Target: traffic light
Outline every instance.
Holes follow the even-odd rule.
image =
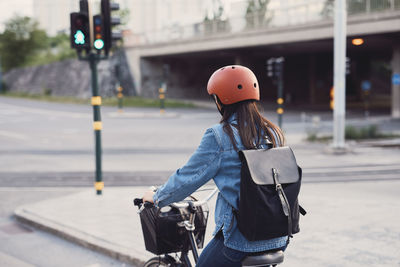
[[[267,65],[267,73],[268,77],[274,78],[278,78],[283,75],[283,71],[284,59],[283,57],[278,57],[280,58],[270,58],[266,61]]]
[[[351,61],[349,57],[346,57],[346,64],[345,64],[346,66],[345,71],[346,75],[349,75],[351,72]]]
[[[101,51],[105,46],[103,30],[103,20],[101,15],[96,15],[94,16],[93,17],[93,29],[94,37],[93,46],[97,51]]]
[[[114,32],[112,31],[112,27],[120,24],[120,18],[114,17],[111,16],[111,12],[114,11],[119,10],[119,4],[117,3],[110,2],[110,0],[101,0],[101,12],[103,20],[104,30],[104,47],[106,55],[108,55],[109,50],[111,49],[113,45],[113,41],[119,40],[122,39],[122,34],[119,32]]]
[[[274,75],[274,58],[271,58],[267,60],[267,73],[268,77],[273,77]]]
[[[282,57],[278,57],[280,58],[276,58],[275,63],[276,70],[275,71],[277,77],[279,77],[283,75],[283,70],[284,58]]]
[[[90,47],[89,23],[87,15],[79,12],[74,12],[70,14],[71,26],[71,46],[72,48],[81,49],[89,49]]]
[[[83,49],[90,50],[90,32],[88,12],[88,5],[87,0],[80,0],[80,12],[76,12],[70,13],[70,18],[71,34],[70,32],[71,48],[79,49],[78,51]]]

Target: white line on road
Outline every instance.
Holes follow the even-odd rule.
[[[32,265],[21,260],[4,253],[0,251],[0,266],[14,267],[34,267],[34,265]]]
[[[0,136],[1,136],[14,139],[23,140],[29,140],[30,138],[26,135],[21,134],[13,132],[5,131],[0,130]]]
[[[84,191],[88,189],[88,187],[68,187],[62,186],[64,187],[0,187],[0,192],[56,192],[62,192],[69,191],[78,193],[82,191]]]
[[[28,113],[42,114],[54,116],[59,116],[75,118],[91,118],[92,115],[89,112],[88,114],[84,113],[69,112],[52,110],[50,109],[46,109],[32,108],[24,107],[17,105],[8,104],[2,103],[3,108],[10,109],[12,109]]]

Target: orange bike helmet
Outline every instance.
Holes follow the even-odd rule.
[[[249,69],[243,66],[237,65],[229,65],[221,68],[215,71],[211,76],[208,82],[207,86],[207,90],[209,95],[215,95],[218,97],[222,104],[227,105],[233,104],[241,101],[254,99],[255,101],[260,99],[259,87],[257,79],[253,72]]]

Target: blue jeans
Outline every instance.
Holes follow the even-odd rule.
[[[250,253],[246,252],[239,251],[229,248],[224,245],[224,240],[223,236],[220,231],[207,245],[203,250],[197,262],[196,267],[241,267],[241,261]]]
[[[242,267],[241,263],[244,258],[248,255],[254,253],[248,252],[244,252],[236,250],[229,248],[224,245],[224,238],[221,230],[208,244],[204,249],[201,254],[195,267]],[[283,249],[281,250],[286,250],[286,245]]]

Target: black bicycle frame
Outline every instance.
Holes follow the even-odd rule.
[[[197,246],[195,240],[194,231],[195,229],[194,224],[196,208],[194,206],[190,205],[189,209],[191,214],[187,225],[185,222],[185,229],[187,230],[189,243],[187,241],[181,253],[180,261],[185,263],[188,267],[192,267],[188,254],[189,248],[191,248],[193,257],[196,264],[198,260],[198,253]]]

